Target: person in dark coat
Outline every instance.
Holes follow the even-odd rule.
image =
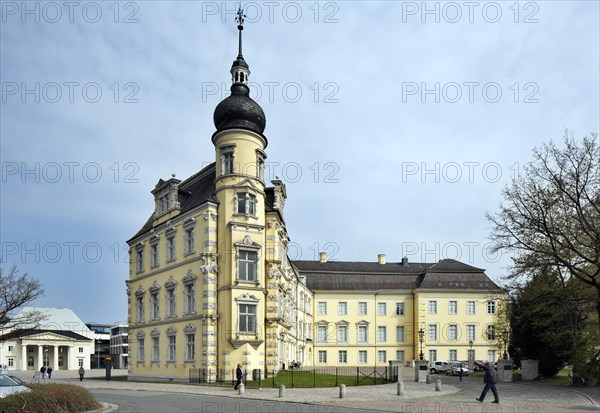
[[[234,387],[234,390],[238,390],[239,387],[242,381],[243,375],[244,375],[241,364],[238,364],[236,370],[236,375],[237,381]]]
[[[49,365],[47,369],[48,379],[51,379],[51,375],[53,370],[52,366],[51,368]]]
[[[43,365],[40,370],[42,377],[42,379],[45,379],[46,370],[46,366],[44,365]]]
[[[81,366],[78,371],[80,379],[80,381],[82,381],[84,377],[85,371],[85,369]]]
[[[499,396],[496,387],[496,371],[490,362],[486,362],[484,368],[486,371],[484,376],[484,380],[485,386],[479,398],[475,399],[482,403],[488,391],[491,390],[495,398],[494,403],[499,403]]]

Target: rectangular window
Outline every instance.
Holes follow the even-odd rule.
[[[152,337],[152,352],[151,357],[152,357],[151,361],[154,362],[158,362],[159,360],[160,353],[159,342],[159,337]]]
[[[366,325],[358,325],[358,331],[357,329],[358,335],[357,339],[359,343],[367,343],[368,341],[368,326]]]
[[[403,326],[396,326],[396,341],[399,342],[405,342],[406,339],[405,334],[405,327]]]
[[[79,353],[83,353],[84,352],[84,348],[83,347],[79,347]]]
[[[14,359],[12,358],[8,358],[8,367],[14,367]]]
[[[494,301],[488,301],[487,304],[487,314],[495,314],[496,312],[496,302]]]
[[[195,291],[194,284],[188,284],[186,285],[185,286],[185,291],[186,313],[190,314],[195,312]]]
[[[432,361],[436,361],[437,359],[437,350],[429,350],[428,352],[429,356],[429,360]]]
[[[487,335],[487,339],[488,341],[492,341],[496,339],[496,333],[495,326],[493,325],[488,325],[486,331]]]
[[[475,350],[469,349],[468,351],[467,349],[468,356],[468,360],[470,361],[474,361],[475,359]]]
[[[387,352],[384,350],[379,350],[378,353],[378,362],[381,363],[387,363]]]
[[[78,365],[79,367],[83,367],[84,363],[84,359],[80,358],[79,360],[78,358]]]
[[[172,335],[168,336],[168,343],[169,341],[168,348],[168,361],[175,361],[176,359],[176,336]]]
[[[14,352],[14,347],[13,345],[9,345],[8,347],[8,351],[12,352],[13,350]]]
[[[348,341],[348,326],[344,325],[338,325],[337,333],[338,343],[347,343]]]
[[[457,361],[457,350],[452,349],[450,350],[449,351],[449,361]]]
[[[338,315],[347,315],[347,302],[338,302]]]
[[[145,348],[144,350],[145,343],[145,339],[141,338],[139,339],[138,340],[138,357],[137,361],[140,362],[144,362],[145,358]]]
[[[475,339],[475,325],[467,325],[467,340],[472,341],[476,340]]]
[[[487,361],[492,362],[492,363],[496,361],[496,351],[494,350],[488,350],[488,354]]]
[[[449,301],[449,306],[448,310],[449,314],[457,314],[457,301]]]
[[[405,307],[404,303],[396,303],[396,315],[400,315],[401,316],[405,315]]]
[[[448,339],[454,341],[458,339],[458,326],[456,325],[449,325],[448,328]]]
[[[368,362],[367,355],[367,351],[365,350],[359,350],[358,353],[358,363],[361,364],[365,364]]]
[[[223,151],[221,156],[222,162],[222,174],[233,174],[234,172],[234,153],[232,149],[226,149],[227,151]]]
[[[256,205],[257,201],[256,196],[247,192],[237,192],[237,213],[240,214],[252,215],[256,215]]]
[[[137,311],[137,316],[136,321],[139,322],[143,322],[145,317],[144,312],[144,301],[143,296],[139,296],[136,300],[137,300],[137,305],[136,303]]]
[[[386,336],[387,336],[386,326],[378,326],[378,330],[377,339],[378,342],[386,342],[387,338]]]
[[[239,280],[243,281],[256,282],[257,280],[257,269],[258,253],[254,251],[247,251],[239,250],[238,269],[238,274]]]
[[[194,234],[194,230],[193,229],[189,229],[185,231],[185,235],[184,244],[185,254],[189,254],[194,252],[195,250]]]
[[[137,272],[141,272],[144,270],[143,263],[143,258],[144,256],[143,251],[137,251],[136,258],[136,270]]]
[[[471,315],[475,314],[475,301],[467,301],[467,314]]]
[[[318,325],[317,328],[317,342],[323,343],[327,341],[327,326],[325,325]]]
[[[319,350],[318,353],[318,362],[321,363],[326,364],[327,362],[327,351],[323,350]]]
[[[188,360],[194,360],[195,358],[195,334],[193,333],[187,333],[186,336],[186,344],[185,359]]]
[[[158,292],[155,292],[150,294],[150,308],[151,306],[150,316],[151,320],[154,320],[159,318],[159,297]]]
[[[239,332],[244,333],[256,333],[256,322],[257,306],[254,304],[239,304]]]
[[[365,302],[359,302],[358,305],[358,315],[367,315],[367,303]]]
[[[405,354],[404,350],[397,350],[396,353],[396,361],[400,362],[404,362],[405,360]]]
[[[431,324],[429,325],[428,326],[428,341],[437,341],[437,325]]]
[[[164,195],[159,198],[160,203],[160,212],[162,213],[167,212],[169,208],[168,195]]]
[[[327,303],[325,302],[318,302],[317,314],[320,315],[327,315]]]
[[[378,303],[377,309],[378,307],[377,314],[379,316],[384,316],[387,314],[386,303]]]
[[[432,314],[433,315],[437,314],[437,301],[431,300],[428,303],[428,314]]]
[[[175,247],[175,238],[176,237],[172,236],[168,238],[167,239],[167,253],[166,258],[167,262],[169,262],[175,260],[176,256]]]
[[[157,267],[159,264],[159,257],[158,244],[154,244],[153,246],[152,244],[150,248],[151,252],[151,267]]]
[[[338,363],[343,364],[347,364],[347,351],[343,350],[339,350],[341,351],[338,351]]]
[[[167,290],[167,316],[170,317],[176,316],[176,300],[175,289],[173,288]]]

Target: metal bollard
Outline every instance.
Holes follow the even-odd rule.
[[[285,385],[281,384],[279,387],[279,396],[277,397],[282,398],[284,397]]]
[[[426,377],[426,384],[431,384],[431,382],[432,378],[430,374],[427,374]]]
[[[238,394],[243,395],[245,392],[245,387],[244,383],[241,383],[238,388]]]
[[[435,391],[441,391],[442,389],[442,382],[440,378],[436,379],[435,387]]]
[[[341,384],[339,387],[339,398],[344,398],[346,394],[346,386],[345,384]]]
[[[405,391],[404,384],[403,382],[398,382],[397,385],[397,395],[401,396],[405,395]]]

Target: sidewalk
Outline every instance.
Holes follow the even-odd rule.
[[[484,403],[475,402],[483,387],[482,377],[465,377],[460,382],[458,377],[436,375],[432,378],[442,378],[442,391],[435,391],[435,380],[430,384],[413,382],[412,369],[405,369],[404,374],[405,396],[397,396],[397,383],[373,386],[350,386],[346,388],[346,397],[339,399],[339,388],[285,388],[284,398],[279,398],[279,388],[246,389],[244,394],[240,395],[229,386],[211,386],[168,383],[146,383],[126,381],[87,380],[79,381],[76,371],[60,371],[53,375],[52,381],[75,384],[90,389],[101,389],[172,392],[223,397],[242,398],[302,403],[330,406],[341,406],[367,410],[380,410],[394,412],[452,412],[459,411],[472,413],[485,412],[579,412],[583,413],[600,412],[600,390],[596,388],[577,389],[531,384],[524,382],[498,383],[497,387],[501,398],[500,405],[490,404],[494,397],[489,393]],[[104,377],[104,370],[88,370],[85,377]],[[15,375],[28,382],[31,381],[32,372],[15,372]],[[127,370],[113,370],[112,376],[127,375]]]

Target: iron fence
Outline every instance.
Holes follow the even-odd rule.
[[[383,384],[398,381],[398,367],[312,367],[290,370],[246,369],[242,381],[247,388],[273,387],[275,388],[284,385],[289,388],[335,387],[340,385],[353,386]],[[189,369],[189,382],[201,384],[224,386],[233,386],[236,382],[235,369],[200,368],[202,369]]]

